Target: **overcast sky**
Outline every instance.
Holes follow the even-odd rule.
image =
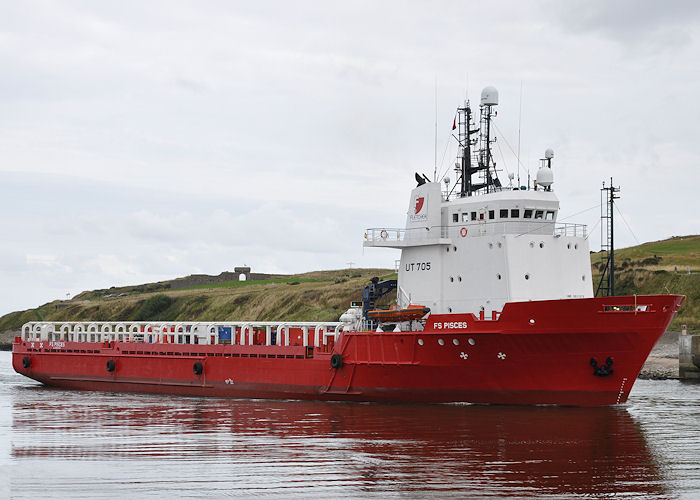
[[[162,280],[195,273],[216,274],[245,263],[258,272],[287,273],[354,267],[393,267],[398,251],[361,248],[365,227],[402,227],[415,170],[434,175],[435,96],[437,87],[438,171],[453,165],[456,147],[450,136],[455,109],[468,96],[477,104],[481,88],[491,84],[500,90],[497,160],[503,180],[518,167],[510,148],[517,149],[521,106],[521,162],[534,174],[546,147],[554,148],[555,189],[561,201],[561,218],[589,225],[591,250],[599,250],[599,188],[611,175],[622,186],[617,246],[700,232],[698,185],[700,162],[700,2],[688,1],[354,2],[205,2],[161,1],[77,2],[0,0],[0,314],[31,307],[89,289]]]

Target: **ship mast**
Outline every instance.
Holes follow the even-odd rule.
[[[620,192],[620,187],[614,187],[612,176],[610,179],[610,186],[606,187],[604,181],[601,190],[601,251],[607,254],[595,296],[599,296],[602,291],[605,296],[615,296],[614,255],[614,200],[620,198],[616,193]],[[602,199],[605,196],[605,203]]]
[[[457,139],[459,143],[460,153],[459,161],[456,165],[456,170],[460,175],[460,197],[471,196],[483,189],[488,193],[499,189],[501,185],[494,168],[493,176],[491,170],[493,163],[493,157],[491,151],[491,143],[495,141],[491,136],[491,120],[496,114],[493,108],[498,104],[498,91],[493,87],[486,87],[481,93],[480,116],[480,127],[476,129],[472,128],[473,123],[470,103],[467,99],[464,107],[458,108],[458,116],[459,130]],[[478,143],[476,166],[473,162],[472,149]],[[481,182],[474,183],[472,179],[473,174],[481,172]],[[478,133],[480,137],[472,139],[472,135]]]
[[[464,107],[458,108],[458,121],[459,127],[458,136],[458,140],[460,147],[460,161],[457,165],[457,169],[460,173],[461,184],[460,185],[460,197],[471,196],[474,190],[471,178],[473,173],[479,169],[472,167],[472,146],[476,144],[476,139],[472,139],[471,136],[479,131],[478,129],[472,129],[472,113],[469,99],[467,100]]]

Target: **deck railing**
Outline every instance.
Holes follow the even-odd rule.
[[[555,235],[571,237],[587,237],[587,226],[583,224],[559,223],[549,220],[537,219],[535,220],[493,220],[471,221],[444,226],[425,227],[408,229],[396,228],[368,228],[365,233],[365,238],[368,243],[381,245],[396,242],[415,242],[440,238],[472,237],[490,235],[508,234],[521,236],[529,234],[544,235]]]
[[[343,323],[337,322],[99,322],[30,322],[23,325],[20,338],[24,341],[55,342],[88,342],[101,343],[110,341],[125,342],[186,344],[213,344],[290,346],[290,336],[301,337],[302,346],[320,347],[327,344],[331,336],[336,342],[343,329]]]
[[[377,242],[381,243],[388,242],[395,242],[414,241],[441,238],[448,238],[449,227],[445,226],[434,226],[432,227],[424,227],[407,229],[401,228],[370,228],[366,230],[365,237],[368,242]]]

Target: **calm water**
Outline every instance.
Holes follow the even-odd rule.
[[[0,498],[95,498],[267,496],[287,497],[379,497],[424,498],[504,496],[690,498],[700,497],[700,385],[668,381],[638,381],[627,405],[620,408],[495,407],[462,405],[401,405],[232,400],[51,390],[13,373],[9,352],[0,352]]]

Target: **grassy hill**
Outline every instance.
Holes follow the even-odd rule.
[[[161,283],[83,292],[70,301],[54,301],[34,309],[10,313],[0,318],[0,332],[20,329],[25,322],[41,320],[61,321],[170,320],[196,321],[203,320],[271,321],[278,320],[300,321],[305,320],[336,321],[353,300],[361,300],[362,291],[372,277],[377,276],[384,280],[395,276],[394,271],[383,269],[349,269],[332,271],[321,271],[257,281],[234,281],[174,290],[169,290]]]
[[[362,291],[371,277],[378,276],[384,280],[395,276],[394,271],[383,269],[347,269],[331,271],[320,271],[256,281],[239,282],[235,281],[171,290],[167,282],[84,292],[69,301],[55,301],[33,309],[10,313],[0,318],[0,332],[19,329],[24,322],[42,320],[60,321],[167,320],[197,321],[202,320],[312,320],[335,321],[353,300],[360,300]],[[685,323],[691,331],[700,331],[700,234],[648,243],[616,251],[616,294],[652,294],[673,293],[686,295],[687,299],[670,327],[677,330]],[[595,285],[599,280],[602,254],[593,252],[591,259]],[[386,303],[393,299],[388,295]]]
[[[650,294],[662,294],[669,293],[686,295],[686,301],[672,322],[671,328],[678,331],[683,323],[692,331],[700,331],[700,235],[693,235],[646,243],[615,251],[615,295]],[[597,287],[603,265],[601,259],[604,255],[599,252],[591,254],[593,281]]]

